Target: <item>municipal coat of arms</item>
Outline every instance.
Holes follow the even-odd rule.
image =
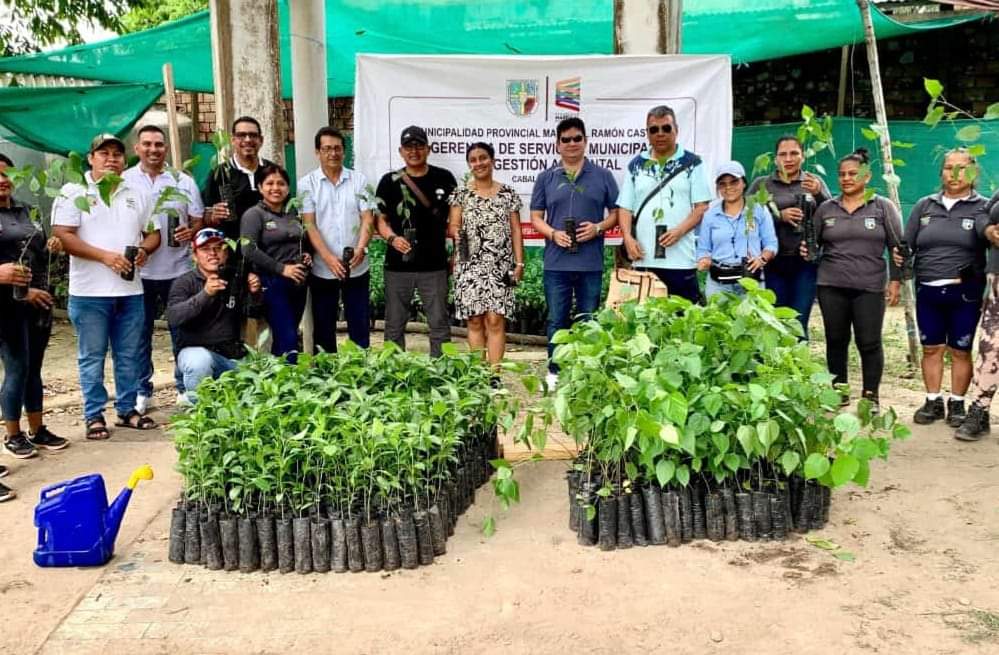
[[[531,114],[537,109],[538,103],[538,79],[521,79],[519,80],[507,80],[507,107],[515,116],[526,116]]]

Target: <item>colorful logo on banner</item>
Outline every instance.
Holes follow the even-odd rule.
[[[577,112],[580,111],[580,99],[581,77],[577,76],[569,79],[561,80],[556,82],[555,99],[555,106]]]
[[[538,107],[538,89],[539,83],[537,79],[521,79],[517,80],[507,80],[507,108],[516,116],[527,116],[533,113]]]

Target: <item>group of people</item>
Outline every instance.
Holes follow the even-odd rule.
[[[158,426],[147,413],[153,390],[152,336],[154,319],[163,308],[170,328],[178,405],[192,405],[199,381],[234,368],[245,353],[246,319],[263,316],[270,330],[273,353],[294,361],[300,348],[298,328],[311,292],[315,346],[333,353],[341,301],[351,341],[369,346],[369,244],[376,232],[385,242],[385,339],[405,348],[405,326],[417,291],[429,322],[430,354],[436,357],[451,334],[447,300],[452,275],[456,318],[467,320],[469,345],[497,364],[505,353],[506,321],[514,312],[514,289],[525,272],[518,193],[494,177],[495,151],[490,143],[471,143],[465,150],[469,171],[460,185],[450,171],[430,164],[427,131],[412,125],[400,133],[401,168],[384,174],[373,193],[363,174],[345,167],[345,137],[335,129],[323,126],[313,138],[319,166],[297,181],[297,199],[290,200],[291,179],[284,168],[259,156],[264,136],[258,121],[245,115],[232,123],[233,153],[211,173],[202,196],[190,175],[165,167],[166,139],[160,127],[144,125],[136,134],[137,165],[125,171],[126,145],[113,134],[99,134],[91,144],[85,181],[65,184],[52,209],[52,239],[15,199],[4,169],[14,163],[0,155],[0,286],[0,351],[6,372],[0,397],[6,431],[3,449],[14,457],[31,458],[38,448],[61,449],[68,444],[42,424],[41,365],[50,330],[53,298],[43,278],[47,253],[69,253],[69,316],[77,334],[79,371],[87,439],[108,439],[104,362],[110,346],[115,380],[115,426],[144,431]],[[741,163],[724,162],[710,175],[702,158],[681,145],[678,120],[671,107],[655,106],[644,119],[648,147],[630,161],[620,189],[611,172],[588,159],[586,125],[578,117],[563,119],[555,129],[559,163],[538,175],[530,201],[530,223],[545,239],[543,280],[548,312],[549,356],[554,333],[593,313],[600,304],[605,233],[620,224],[624,250],[633,267],[657,275],[671,294],[702,302],[699,272],[706,276],[705,295],[745,292],[738,280],[752,277],[773,291],[779,305],[796,309],[806,340],[810,311],[817,297],[825,326],[827,364],[837,383],[846,383],[849,341],[854,338],[862,363],[862,395],[876,404],[884,360],[881,333],[886,304],[897,304],[903,272],[913,269],[927,399],[915,416],[917,424],[946,419],[961,439],[976,439],[988,431],[988,406],[999,384],[999,344],[992,340],[999,318],[999,258],[994,249],[986,267],[986,249],[999,247],[999,203],[975,193],[976,161],[966,150],[949,151],[941,168],[941,189],[917,202],[903,231],[895,205],[866,189],[871,177],[867,152],[861,149],[839,160],[839,195],[834,197],[820,176],[804,170],[804,145],[794,136],[781,137],[775,146],[776,171],[749,183]],[[970,407],[965,412],[965,395],[973,377],[970,353],[984,298],[983,331]],[[944,350],[952,355],[951,393],[945,405],[941,392]],[[549,359],[548,387],[557,385],[558,368]],[[768,203],[754,201],[760,188],[768,190]],[[19,429],[22,408],[27,414],[29,432]],[[0,485],[0,501],[14,494]]]

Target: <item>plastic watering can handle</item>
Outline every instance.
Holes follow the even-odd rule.
[[[140,480],[152,480],[154,476],[152,468],[147,464],[141,466],[134,470],[129,479],[127,486],[130,489],[134,489]]]

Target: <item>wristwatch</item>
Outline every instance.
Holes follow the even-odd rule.
[[[597,236],[601,236],[604,232],[604,229],[601,222],[596,223],[596,230]]]
[[[399,235],[394,234],[392,235],[391,235],[387,238],[386,243],[390,247],[394,241],[398,236]]]

